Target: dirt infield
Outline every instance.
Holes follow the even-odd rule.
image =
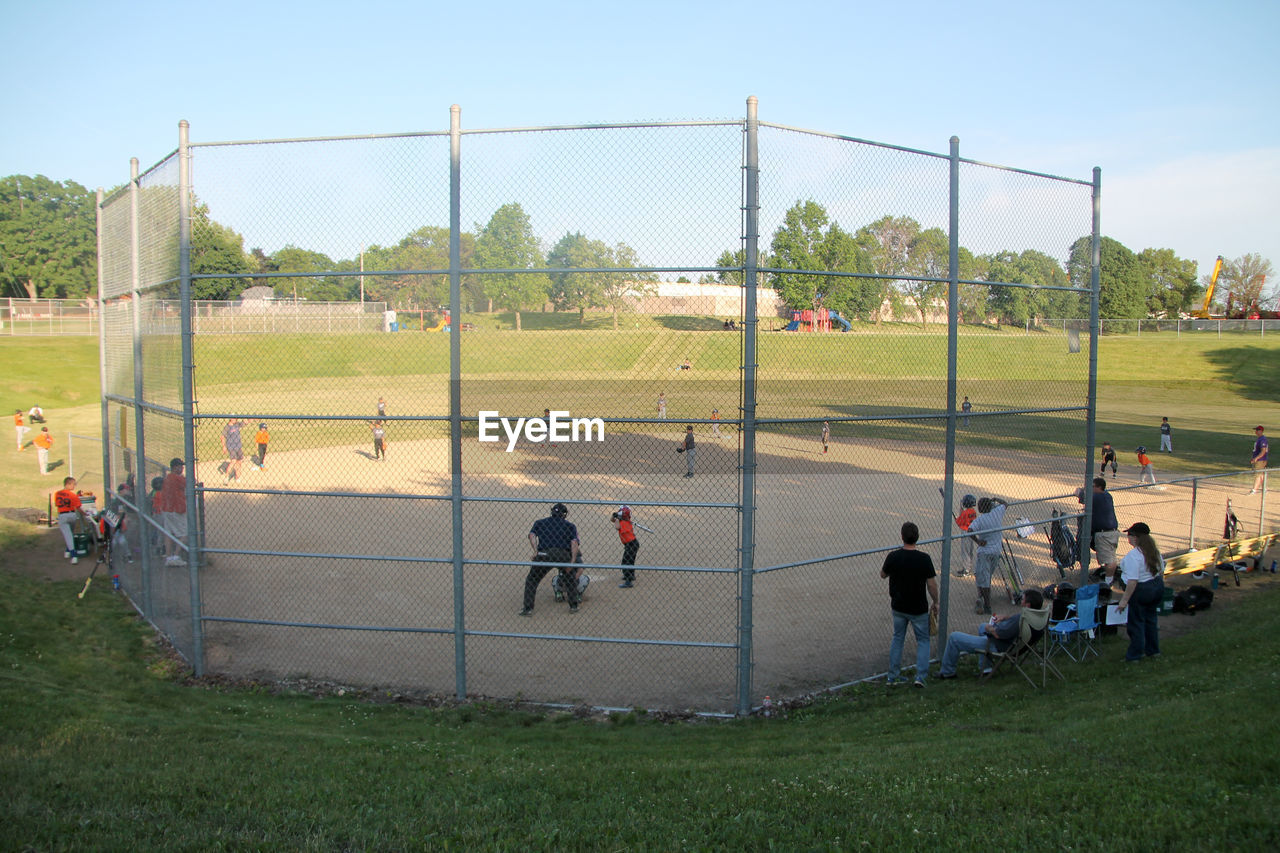
[[[270,453],[265,471],[246,464],[241,482],[227,485],[213,462],[201,463],[208,549],[275,554],[213,553],[199,576],[205,619],[205,656],[209,671],[239,677],[306,677],[452,693],[455,689],[455,612],[465,619],[466,690],[471,694],[620,707],[732,711],[737,681],[739,524],[737,436],[699,437],[697,475],[684,479],[684,459],[672,453],[680,428],[628,436],[625,473],[605,474],[598,445],[545,445],[512,454],[470,440],[463,445],[465,576],[454,595],[447,442],[441,438],[393,442],[384,463],[362,445]],[[753,697],[796,695],[877,674],[886,667],[890,630],[886,583],[877,575],[884,552],[831,560],[824,557],[895,546],[902,521],[917,521],[924,541],[943,536],[941,447],[925,443],[834,441],[828,455],[814,439],[764,434],[759,439],[753,591]],[[963,446],[957,451],[956,493],[997,494],[1015,503],[1007,517],[1048,518],[1050,507],[1075,512],[1072,493],[1084,475],[1079,461]],[[550,577],[541,584],[532,619],[517,616],[530,551],[525,534],[555,499],[602,502],[572,505],[591,581],[579,614],[552,600]],[[1123,524],[1146,519],[1167,552],[1185,537],[1190,516],[1189,489],[1119,491],[1116,504]],[[608,513],[623,501],[657,534],[642,534],[637,587],[619,590],[621,549]],[[1043,524],[1028,539],[1007,536],[1028,587],[1057,581]],[[160,568],[152,587],[154,605],[181,620],[190,595],[185,570]],[[973,578],[947,577],[950,629],[973,630]],[[227,489],[340,492],[339,496],[262,494]],[[1221,504],[1201,486],[1200,505]],[[1002,611],[1004,588],[998,582],[992,597]],[[940,567],[940,544],[925,545]]]

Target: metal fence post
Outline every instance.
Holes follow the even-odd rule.
[[[199,571],[195,545],[197,524],[203,523],[198,519],[191,523],[197,504],[196,500],[194,426],[194,372],[192,326],[191,248],[191,172],[188,122],[183,120],[179,122],[178,164],[179,168],[179,265],[181,328],[183,423],[183,454],[186,470],[186,496],[188,527],[186,540],[192,631],[192,661],[197,677],[204,674],[203,645]]]
[[[450,223],[449,242],[451,323],[450,328],[450,428],[453,584],[454,594],[455,687],[456,699],[464,702],[466,695],[465,611],[464,593],[462,491],[460,352],[461,326],[460,271],[460,106],[455,104],[450,106]]]
[[[103,466],[103,504],[101,508],[106,508],[110,486],[110,446],[109,419],[106,406],[100,406]],[[99,376],[100,388],[104,394],[107,390],[107,381],[105,361],[106,347],[105,335],[102,324],[99,324]],[[96,217],[98,258],[102,256],[103,247],[102,206],[104,192],[100,187],[97,193]],[[105,272],[102,264],[98,264],[97,281],[97,298],[100,312],[104,304]]]
[[[754,514],[756,459],[756,348],[758,325],[756,297],[758,256],[759,172],[757,97],[751,96],[747,101],[745,152],[744,249],[744,302],[742,420],[742,463],[740,505],[741,520],[739,559],[739,607],[737,685],[737,714],[742,715],[749,713],[752,688],[753,630]]]
[[[1088,584],[1090,553],[1089,543],[1092,535],[1092,470],[1096,438],[1098,340],[1101,326],[1099,318],[1100,264],[1100,227],[1101,171],[1099,166],[1093,169],[1090,290],[1090,334],[1087,403],[1086,451],[1085,456],[1086,467],[1082,494],[1084,498],[1084,514],[1081,524],[1078,546],[1080,567],[1078,587]]]
[[[147,493],[145,428],[142,404],[144,396],[143,355],[141,328],[140,285],[141,277],[140,265],[139,182],[139,160],[131,157],[130,204],[130,270],[132,347],[134,366],[133,377],[135,444],[136,450],[133,497],[142,529],[140,533],[141,585],[142,610],[145,618],[152,619],[151,580],[152,551],[147,545],[150,539],[151,505],[145,498]],[[103,391],[107,390],[104,380]]]
[[[1195,540],[1196,518],[1198,495],[1198,482],[1199,478],[1192,479],[1192,488],[1188,542],[1188,547],[1191,551],[1195,549]]]
[[[959,138],[953,135],[950,139],[949,174],[949,255],[947,377],[946,403],[948,412],[946,428],[942,522],[947,534],[941,557],[940,610],[937,635],[940,643],[948,636],[949,592],[950,565],[955,526],[950,512],[953,505],[956,444],[956,403],[958,380],[958,346],[959,298],[958,285],[959,245]]]

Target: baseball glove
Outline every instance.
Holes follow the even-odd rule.
[[[680,446],[676,448],[676,452],[679,453],[684,453],[686,449],[682,446]]]

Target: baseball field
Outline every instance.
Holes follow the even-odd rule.
[[[463,335],[462,411],[537,416],[549,408],[606,420],[603,443],[481,444],[465,424],[462,457],[465,574],[459,601],[465,619],[468,692],[622,706],[724,708],[733,698],[738,621],[739,475],[739,335],[686,329],[484,331]],[[402,334],[316,337],[209,337],[197,339],[198,477],[204,484],[209,564],[200,574],[209,670],[243,676],[319,675],[353,683],[413,685],[448,692],[453,688],[455,593],[449,489],[447,338]],[[945,334],[898,326],[873,334],[761,335],[759,434],[754,541],[754,692],[788,696],[882,671],[889,623],[878,567],[904,519],[916,521],[927,541],[944,535],[942,422]],[[1274,421],[1280,405],[1268,382],[1280,349],[1266,340],[1147,336],[1101,340],[1098,435],[1123,451],[1117,503],[1124,521],[1148,520],[1167,551],[1185,543],[1191,517],[1190,487],[1135,488],[1134,445],[1158,446],[1157,424],[1164,414],[1175,424],[1175,454],[1156,457],[1158,479],[1243,469],[1254,423]],[[1038,521],[1076,506],[1069,495],[1085,478],[1083,414],[1043,410],[1083,405],[1085,356],[1068,353],[1061,335],[975,329],[960,338],[961,393],[974,400],[973,421],[958,432],[956,489],[1020,502],[1009,514]],[[532,620],[518,618],[531,524],[556,500],[569,501],[591,580],[581,612],[570,617],[543,581]],[[249,419],[243,439],[249,450],[259,418],[271,428],[270,452],[261,470],[246,462],[234,483],[221,476],[219,433],[232,414]],[[624,502],[655,534],[641,533],[640,578],[634,589],[618,589],[620,545],[608,514]],[[1246,525],[1259,523],[1260,500],[1241,496],[1242,480],[1199,487],[1200,537],[1209,538],[1228,494]],[[191,593],[185,572],[163,569],[151,577],[152,604],[182,631]],[[1028,537],[1008,536],[1027,586],[1056,581],[1042,524]],[[972,578],[946,579],[951,626],[970,628],[974,592]],[[379,395],[388,400],[387,461],[374,460],[369,425]],[[692,479],[676,449],[688,422],[695,426],[698,465]],[[161,460],[182,450],[148,442],[148,457]],[[831,420],[832,442],[824,455],[819,438],[822,418]],[[667,424],[657,420],[658,394],[667,398]],[[718,440],[709,416],[718,407],[722,421]],[[137,592],[142,578],[135,568],[125,585]]]

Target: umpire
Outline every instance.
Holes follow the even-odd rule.
[[[551,509],[551,516],[536,521],[527,535],[533,552],[532,563],[525,581],[523,607],[519,615],[528,617],[532,615],[537,587],[545,576],[555,567],[560,571],[571,614],[578,611],[580,596],[573,565],[579,554],[579,539],[576,526],[566,520],[568,509],[564,503],[555,503]]]

